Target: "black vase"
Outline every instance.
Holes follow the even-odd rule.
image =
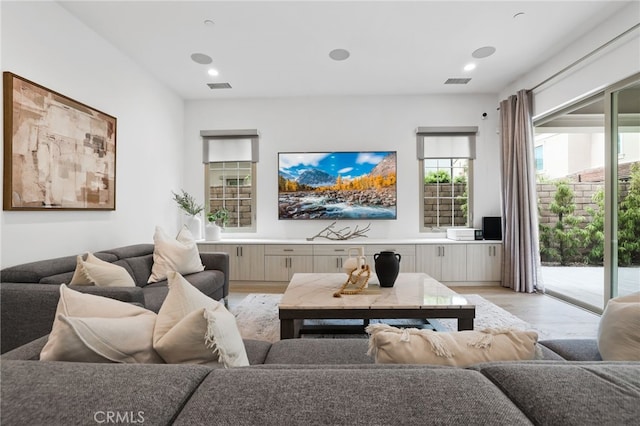
[[[399,272],[401,255],[392,251],[382,251],[382,252],[374,254],[375,270],[381,287],[393,287],[394,284]]]

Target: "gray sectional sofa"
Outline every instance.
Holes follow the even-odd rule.
[[[59,284],[70,282],[76,267],[77,256],[68,256],[27,263],[6,268],[0,271],[0,314],[1,339],[0,349],[3,353],[49,333],[52,325],[59,297]],[[152,271],[154,244],[137,244],[93,253],[99,259],[124,267],[133,278],[137,287],[117,287],[71,286],[74,290],[104,296],[131,303],[136,303],[155,312],[159,310],[168,292],[167,280],[150,284],[146,283]],[[226,300],[229,292],[229,259],[227,253],[201,253],[200,258],[206,270],[183,276],[192,284],[206,295],[216,300]]]
[[[273,343],[244,340],[251,366],[229,369],[190,364],[172,365],[103,364],[38,361],[38,354],[46,341],[44,337],[1,356],[1,421],[3,425],[80,425],[110,423],[161,425],[390,425],[633,425],[640,416],[640,363],[565,360],[548,347],[566,348],[569,355],[594,353],[595,341],[544,341],[544,361],[486,363],[467,368],[442,367],[422,365],[377,365],[366,355],[368,339],[291,339]]]
[[[75,267],[75,257],[66,257],[3,269],[1,283],[2,337],[3,354],[0,358],[0,425],[79,425],[102,424],[189,425],[471,425],[633,425],[640,416],[640,362],[602,362],[595,340],[557,340],[540,342],[543,361],[485,363],[466,368],[443,367],[424,365],[377,365],[367,353],[368,339],[292,339],[271,343],[253,340],[244,340],[250,366],[228,369],[216,365],[170,364],[122,364],[39,361],[39,355],[51,329],[59,295],[57,283],[68,282]],[[156,311],[166,296],[166,284],[145,285],[151,266],[153,245],[137,245],[96,253],[97,257],[125,266],[140,287],[131,289],[86,287],[77,289],[140,304]],[[211,297],[221,299],[228,295],[228,258],[225,254],[203,255],[202,260],[207,270],[186,278]]]

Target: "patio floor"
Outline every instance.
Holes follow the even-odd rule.
[[[602,309],[604,308],[604,289],[603,285],[604,279],[604,268],[595,266],[542,266],[542,279],[546,290],[554,291]],[[618,295],[625,295],[640,291],[640,267],[618,267]]]

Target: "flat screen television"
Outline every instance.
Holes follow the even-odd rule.
[[[396,180],[396,169],[397,163],[395,151],[355,151],[353,152],[283,152],[278,154],[278,197],[279,219],[300,220],[323,219],[327,220],[350,219],[397,219],[396,203],[397,195]]]

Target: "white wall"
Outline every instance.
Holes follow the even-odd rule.
[[[204,202],[204,169],[201,163],[202,152],[200,130],[233,129],[258,129],[260,133],[260,160],[257,166],[258,215],[257,232],[253,234],[228,234],[234,237],[303,239],[313,235],[332,221],[282,221],[277,218],[277,153],[287,151],[397,150],[398,163],[398,220],[372,221],[369,238],[419,238],[419,185],[415,130],[418,126],[478,126],[477,157],[474,167],[475,181],[474,201],[475,227],[481,227],[482,216],[500,215],[499,166],[497,98],[491,95],[449,96],[428,96],[382,96],[293,98],[204,101],[187,101],[185,107],[185,189],[197,196],[200,202]],[[344,225],[364,227],[368,222],[344,221]],[[487,120],[480,120],[483,112],[489,113]]]
[[[596,90],[602,90],[607,86],[624,79],[640,71],[640,29],[637,29],[590,58],[558,76],[534,91],[533,115],[538,116],[544,114]],[[504,99],[522,89],[530,89],[611,40],[638,23],[640,12],[640,2],[632,2],[602,24],[590,29],[582,35],[576,34],[579,38],[567,48],[521,78],[505,87],[500,94],[500,99]]]
[[[1,6],[1,70],[12,72],[116,117],[117,127],[116,211],[92,212],[54,211],[38,212],[3,211],[1,215],[1,263],[3,267],[34,260],[111,248],[123,245],[152,241],[154,226],[158,224],[173,232],[178,224],[177,210],[169,192],[180,188],[182,175],[183,102],[180,98],[158,83],[147,73],[54,2],[2,2]]]

